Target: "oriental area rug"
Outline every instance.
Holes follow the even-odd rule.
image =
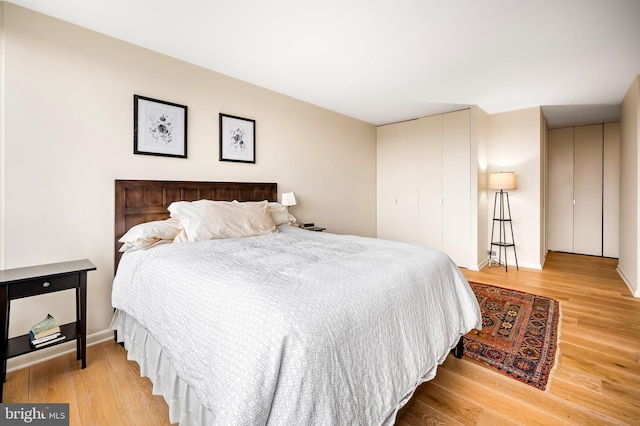
[[[541,390],[545,390],[556,359],[559,317],[560,311],[558,301],[545,297],[489,285],[470,282],[481,309],[483,326],[482,330],[473,330],[464,337],[464,355],[492,368],[503,374]]]

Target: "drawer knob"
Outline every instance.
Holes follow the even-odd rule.
[[[51,285],[50,284],[49,282],[45,282],[41,285],[45,288],[47,288]]]

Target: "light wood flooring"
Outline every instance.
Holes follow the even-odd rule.
[[[554,298],[560,301],[562,314],[558,365],[546,392],[538,390],[492,371],[467,358],[458,360],[450,356],[439,369],[435,379],[420,386],[412,399],[400,412],[397,419],[397,425],[460,425],[481,424],[488,425],[535,424],[554,425],[640,424],[640,299],[633,298],[615,270],[617,260],[550,252],[543,271],[510,268],[507,274],[502,267],[485,268],[479,272],[463,270],[468,280],[493,284]],[[70,402],[70,425],[168,425],[168,409],[162,397],[151,396],[151,381],[139,377],[138,364],[126,360],[126,351],[112,341],[87,348],[87,369],[81,370],[74,354],[64,356],[8,374],[4,389],[4,402]]]
[[[640,299],[634,299],[616,271],[617,260],[549,252],[543,271],[524,269],[485,268],[479,272],[463,270],[467,280],[491,284],[554,298],[561,303],[561,316],[559,354],[558,364],[546,391],[538,390],[497,373],[465,357],[461,361],[450,356],[439,369],[435,379],[419,387],[413,398],[402,410],[397,420],[397,425],[474,424],[485,425],[519,424],[534,425],[585,425],[640,424]]]

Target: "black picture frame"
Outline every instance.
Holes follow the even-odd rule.
[[[182,158],[187,158],[187,106],[138,95],[134,95],[134,154],[149,155]]]
[[[224,161],[248,163],[256,163],[255,150],[255,129],[256,125],[255,120],[240,117],[221,113],[219,115],[219,160]]]

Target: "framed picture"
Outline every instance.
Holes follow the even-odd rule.
[[[238,162],[255,163],[255,120],[252,120],[220,113],[219,115],[220,127],[220,161],[229,161]]]
[[[187,158],[187,106],[145,97],[134,94],[134,154],[138,154]]]

